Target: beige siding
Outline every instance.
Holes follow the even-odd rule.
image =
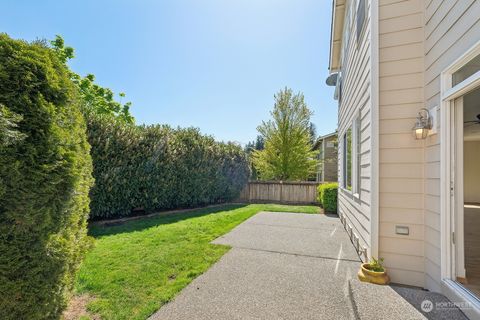
[[[379,220],[379,256],[383,257],[393,281],[427,288],[433,291],[440,291],[441,276],[440,221],[440,134],[442,129],[425,140],[413,140],[411,130],[418,112],[423,107],[429,108],[440,105],[440,74],[449,65],[480,40],[480,0],[445,1],[441,0],[379,0],[378,17],[378,63],[379,87],[378,106],[372,106],[370,93],[375,91],[370,89],[370,78],[373,73],[371,63],[377,56],[370,56],[370,41],[366,37],[360,45],[355,43],[355,25],[351,29],[350,42],[342,47],[346,58],[342,66],[344,75],[343,98],[339,108],[339,142],[355,116],[360,112],[362,121],[361,152],[361,190],[360,199],[355,198],[346,190],[339,190],[339,208],[360,238],[360,245],[370,248],[372,241],[370,233],[372,217],[370,211],[372,185],[371,180],[372,169],[369,164],[375,158],[371,155],[372,147],[378,140]],[[371,136],[370,117],[378,111],[378,135]],[[409,226],[409,236],[397,235],[394,228],[398,225]],[[339,144],[339,159],[342,159],[343,144]],[[366,32],[370,36],[370,27]]]
[[[323,181],[328,182],[338,182],[338,172],[337,139],[337,135],[329,137],[324,140],[325,145],[324,150],[325,151],[323,163],[323,171],[324,169]]]
[[[370,15],[371,11],[369,5],[370,1],[367,1],[367,13],[362,37],[358,43],[356,37],[356,1],[347,1],[345,5],[351,6],[352,22],[349,29],[350,34],[348,43],[343,42],[342,47],[344,57],[341,69],[342,73],[342,96],[339,108],[338,128],[339,134],[338,138],[339,144],[338,153],[340,170],[343,164],[342,160],[343,154],[343,135],[351,125],[356,116],[361,117],[360,126],[361,130],[360,143],[361,158],[360,163],[360,188],[358,196],[353,196],[350,191],[343,189],[339,190],[339,211],[346,219],[346,223],[353,228],[353,232],[359,240],[360,249],[366,248],[369,256],[371,247],[371,212],[370,208],[371,198],[371,170],[370,165],[371,153],[370,122],[371,116],[370,77],[371,62],[370,33]]]
[[[417,112],[423,105],[424,38],[423,1],[419,0],[397,1],[381,0],[379,4],[379,152],[379,256],[384,258],[393,282],[419,286],[424,286],[424,215],[423,211],[424,199],[423,190],[424,162],[423,147],[425,142],[413,140],[411,131]],[[409,226],[409,236],[395,234],[396,225]]]
[[[425,60],[425,74],[424,81],[425,89],[424,93],[427,106],[431,107],[440,105],[440,74],[444,69],[473,45],[480,40],[480,1],[471,0],[453,1],[445,1],[433,0],[425,4],[425,46],[424,50]],[[425,179],[424,183],[425,195],[424,199],[425,213],[425,228],[424,232],[425,238],[425,287],[431,290],[440,291],[440,197],[439,193],[440,185],[440,134],[427,138],[425,148]]]

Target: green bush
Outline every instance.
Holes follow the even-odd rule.
[[[68,71],[53,52],[40,42],[31,44],[11,39],[6,34],[0,34],[0,95],[1,115],[0,174],[2,186],[0,194],[0,319],[54,319],[59,318],[69,296],[75,274],[87,245],[86,225],[89,209],[88,191],[92,183],[92,166],[85,131],[85,123],[76,100],[76,92],[69,78]]]
[[[216,142],[212,137],[201,135],[199,131],[193,128],[183,129],[161,125],[147,126],[133,126],[106,116],[90,114],[87,119],[89,141],[92,147],[91,153],[94,165],[95,184],[91,191],[91,218],[96,219],[112,218],[137,214],[136,210],[143,212],[151,212],[156,210],[191,207],[234,200],[247,182],[250,173],[246,156],[241,147],[233,144]]]
[[[323,193],[323,189],[321,188],[322,184],[318,185],[317,190],[317,200],[319,204],[319,205],[323,207],[322,198]]]
[[[338,183],[326,183],[328,184],[323,184],[319,185],[318,190],[318,200],[320,204],[324,209],[327,212],[337,213],[337,199]]]

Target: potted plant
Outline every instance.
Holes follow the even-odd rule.
[[[386,272],[386,270],[383,266],[383,258],[377,259],[373,258],[367,263],[363,263],[358,273],[358,277],[360,281],[366,282],[383,285],[390,283],[390,279]]]

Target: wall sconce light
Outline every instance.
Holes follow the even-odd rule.
[[[432,129],[432,120],[431,118],[428,110],[424,108],[422,108],[418,114],[415,125],[412,129],[413,130],[413,134],[416,140],[424,139],[426,138],[428,134],[430,129]]]

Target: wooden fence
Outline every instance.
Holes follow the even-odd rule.
[[[270,202],[296,204],[312,204],[317,203],[317,188],[320,183],[318,182],[308,182],[310,181],[294,182],[268,181],[250,181],[245,187],[240,194],[239,201],[244,202]]]

